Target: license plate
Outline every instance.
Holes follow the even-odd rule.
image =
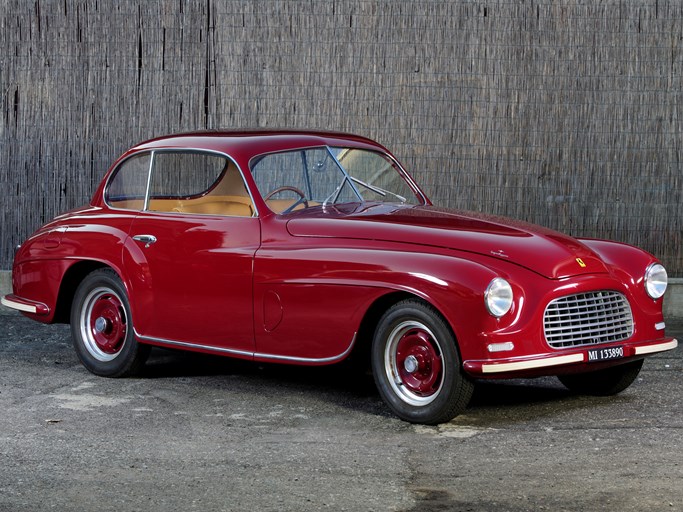
[[[619,346],[617,347],[604,348],[596,349],[592,349],[588,350],[588,362],[602,361],[623,358],[624,356],[624,346]]]

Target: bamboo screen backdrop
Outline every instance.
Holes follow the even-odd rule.
[[[181,130],[251,127],[294,127],[345,130],[370,136],[389,146],[416,177],[436,204],[512,216],[580,236],[609,238],[639,245],[661,257],[672,276],[683,276],[681,185],[681,115],[683,59],[683,3],[679,0],[448,1],[288,0],[119,0],[4,0],[0,7],[0,92],[2,99],[0,170],[0,269],[10,269],[14,246],[56,213],[86,203],[112,160],[128,147],[144,138]]]

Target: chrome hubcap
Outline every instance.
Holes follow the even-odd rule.
[[[407,372],[411,373],[415,373],[417,370],[419,365],[418,361],[416,357],[412,355],[410,355],[405,359],[404,363],[404,367]]]
[[[110,327],[109,323],[108,323],[107,319],[106,319],[102,317],[98,317],[95,321],[95,330],[99,333],[105,333]]]

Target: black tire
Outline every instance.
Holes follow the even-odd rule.
[[[104,268],[89,273],[80,284],[73,299],[71,311],[71,328],[73,344],[77,355],[82,364],[91,372],[97,375],[111,377],[123,377],[138,373],[142,368],[149,354],[150,346],[138,344],[135,338],[131,318],[130,307],[125,289],[118,275],[112,269]]]
[[[424,302],[414,299],[410,299],[395,304],[381,318],[376,328],[372,346],[371,361],[374,379],[380,395],[398,417],[411,423],[437,424],[449,421],[465,409],[473,393],[474,383],[463,373],[454,335],[445,321],[436,310]]]
[[[558,376],[559,381],[570,390],[577,393],[595,396],[608,396],[617,394],[629,387],[636,379],[643,365],[643,359],[597,371],[575,374],[570,374]]]

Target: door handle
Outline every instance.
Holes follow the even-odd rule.
[[[147,234],[139,234],[141,235],[136,235],[132,237],[135,241],[144,243],[146,248],[150,247],[152,244],[156,243],[157,239],[155,236]]]

